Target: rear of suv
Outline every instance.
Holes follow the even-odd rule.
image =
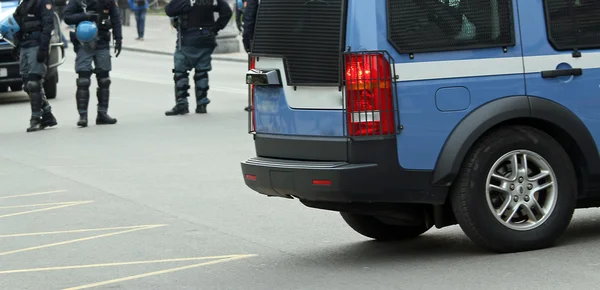
[[[600,6],[591,3],[582,8],[580,1],[548,0],[261,0],[246,81],[249,86],[249,131],[254,139],[256,156],[241,162],[243,177],[248,188],[267,196],[296,198],[306,206],[339,212],[351,228],[368,237],[380,240],[396,240],[417,237],[434,226],[441,228],[458,223],[468,236],[479,245],[496,252],[512,252],[548,247],[565,231],[575,208],[598,205],[598,177],[600,173],[600,160],[594,136],[600,136],[600,127],[585,117],[584,94],[577,103],[565,100],[565,85],[592,88],[593,76],[580,79],[582,68],[589,74],[600,73],[591,63],[581,62],[582,46],[591,51],[583,52],[583,59],[594,60],[596,44],[581,45],[572,41],[592,41],[584,36],[600,33],[587,14],[600,12]],[[587,105],[600,107],[599,103],[588,93]],[[571,39],[577,30],[581,38]]]

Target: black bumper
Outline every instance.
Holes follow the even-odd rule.
[[[432,171],[415,171],[402,169],[398,163],[395,139],[359,141],[332,139],[328,142],[325,138],[311,139],[291,139],[279,137],[255,136],[255,143],[258,156],[241,162],[243,177],[247,186],[257,192],[265,195],[299,199],[307,202],[360,203],[399,203],[444,204],[448,189],[444,187],[432,187],[431,182]],[[303,161],[288,159],[294,150],[303,157]],[[335,158],[329,153],[337,152]],[[337,146],[339,150],[330,150]],[[328,159],[334,161],[319,161]]]
[[[23,82],[20,73],[20,69],[19,60],[12,55],[12,47],[7,45],[0,45],[0,70],[6,69],[6,75],[0,72],[0,84],[7,84],[18,83]]]

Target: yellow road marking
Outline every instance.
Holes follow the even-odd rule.
[[[86,202],[84,201],[73,201],[71,202],[62,202],[56,203],[36,204],[21,205],[9,206],[0,206],[0,209],[6,209],[19,208],[34,207],[45,206],[62,205]]]
[[[237,260],[246,258],[257,255],[239,255],[234,257],[215,260],[192,265],[174,268],[152,272],[136,275],[121,278],[99,282],[70,288],[63,290],[76,290],[90,288],[95,287],[122,282],[130,280],[133,280],[147,277],[157,275],[175,272],[183,270],[205,266],[217,264],[235,260]]]
[[[9,217],[21,215],[38,212],[45,211],[62,208],[72,206],[83,204],[85,204],[93,202],[94,201],[84,201],[82,202],[73,202],[65,204],[58,206],[33,210],[22,212],[14,213],[10,214],[0,215],[0,218],[4,218]]]
[[[68,190],[55,190],[53,191],[40,192],[24,194],[8,196],[0,196],[0,199],[6,199],[22,197],[34,196],[41,195],[56,193],[65,192]]]
[[[0,252],[0,256],[8,255],[22,252],[40,249],[52,247],[62,245],[68,244],[95,239],[117,235],[141,230],[155,228],[167,225],[150,225],[148,226],[142,227],[116,232],[105,234],[88,237],[60,242],[54,243],[38,246],[26,248],[5,252]]]
[[[46,235],[59,234],[81,233],[86,232],[100,231],[117,230],[127,229],[140,228],[148,227],[154,225],[141,225],[139,226],[114,227],[104,228],[88,229],[70,230],[58,231],[42,232],[26,233],[16,234],[0,235],[0,238],[21,237],[28,236]]]
[[[153,264],[159,263],[180,262],[188,261],[209,260],[219,260],[224,259],[242,257],[240,256],[249,257],[256,255],[226,255],[224,256],[208,256],[204,257],[182,258],[143,261],[123,262],[84,265],[64,266],[53,267],[10,270],[0,271],[0,274],[8,274],[21,273],[38,272],[49,271],[68,270],[78,269],[95,268],[103,267],[126,266],[130,265]]]

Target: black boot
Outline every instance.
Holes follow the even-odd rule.
[[[98,109],[96,121],[96,125],[111,125],[117,123],[117,119],[111,117],[107,112],[109,104],[109,98],[110,92],[109,88],[110,84],[110,78],[106,77],[107,78],[99,78],[98,81],[97,97],[98,99]]]
[[[32,116],[30,120],[30,125],[28,129],[27,127],[27,132],[33,132],[42,130],[45,128],[42,126],[42,122],[41,117],[34,117]]]
[[[77,80],[77,86],[76,97],[77,109],[80,116],[76,126],[83,127],[87,127],[88,123],[88,107],[90,95],[89,88],[91,82],[89,76],[85,75],[81,75]]]
[[[77,123],[77,126],[82,127],[87,127],[88,125],[88,117],[87,113],[80,113],[79,119]]]
[[[207,106],[210,102],[211,101],[207,99],[209,98],[205,98],[207,101],[204,103],[198,104],[195,111],[196,113],[203,114],[207,113]]]
[[[44,98],[42,103],[43,105],[42,112],[42,127],[46,128],[47,127],[52,127],[57,125],[57,121],[55,117],[52,112],[52,109],[48,101]]]
[[[42,116],[42,124],[41,124],[43,128],[52,127],[57,125],[57,121],[52,112],[44,112]]]
[[[175,93],[176,105],[170,110],[165,112],[166,117],[167,116],[184,115],[189,113],[189,105],[187,99],[189,96],[188,90],[190,89],[188,77],[189,74],[186,72],[177,72],[173,70],[174,74],[175,88]]]
[[[189,107],[185,105],[177,104],[170,110],[165,112],[165,115],[168,116],[180,115],[184,115],[189,113]]]

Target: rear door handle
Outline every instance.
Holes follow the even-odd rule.
[[[583,72],[581,68],[575,68],[571,69],[562,69],[558,70],[542,71],[542,78],[554,78],[564,76],[580,76],[584,73]]]

